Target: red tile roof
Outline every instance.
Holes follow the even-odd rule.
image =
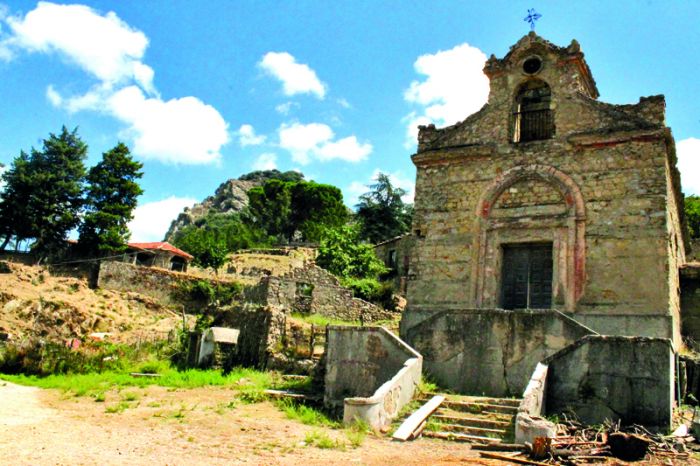
[[[147,242],[145,243],[128,243],[128,246],[134,248],[148,250],[161,250],[170,252],[175,255],[185,258],[190,261],[194,257],[183,250],[179,249],[167,242]]]

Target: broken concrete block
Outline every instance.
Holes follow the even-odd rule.
[[[543,418],[535,416],[531,416],[522,412],[517,414],[515,424],[515,442],[522,444],[527,443],[534,444],[536,438],[541,437],[548,438],[552,438],[556,436],[556,428],[555,424]]]

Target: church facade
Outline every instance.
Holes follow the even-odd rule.
[[[502,59],[491,56],[483,70],[490,80],[489,103],[460,123],[439,130],[432,125],[420,127],[417,153],[411,157],[417,169],[413,239],[407,294],[409,304],[401,325],[402,336],[429,359],[438,351],[434,336],[428,336],[431,319],[451,313],[526,312],[549,309],[599,334],[660,337],[680,343],[680,313],[679,268],[685,261],[681,192],[673,136],[665,121],[665,101],[663,96],[644,97],[631,106],[602,103],[593,77],[576,40],[566,47],[557,46],[532,33],[520,39]]]

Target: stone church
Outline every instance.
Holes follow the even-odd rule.
[[[519,394],[536,363],[583,336],[593,334],[671,338],[676,349],[680,343],[679,267],[685,262],[682,198],[673,137],[665,122],[664,96],[642,97],[637,104],[618,105],[601,102],[595,81],[577,41],[559,48],[532,32],[519,40],[501,60],[492,55],[483,69],[490,81],[489,101],[481,110],[455,125],[439,129],[432,125],[420,127],[417,153],[411,156],[417,170],[411,261],[407,284],[408,307],[401,323],[401,337],[423,354],[427,371],[447,388],[493,394]]]

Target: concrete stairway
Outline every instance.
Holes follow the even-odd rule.
[[[465,396],[439,393],[446,398],[437,411],[428,418],[428,424],[422,436],[455,441],[485,444],[507,443],[512,441],[513,425],[520,399]],[[427,393],[419,396],[419,401],[424,401],[437,394]]]

